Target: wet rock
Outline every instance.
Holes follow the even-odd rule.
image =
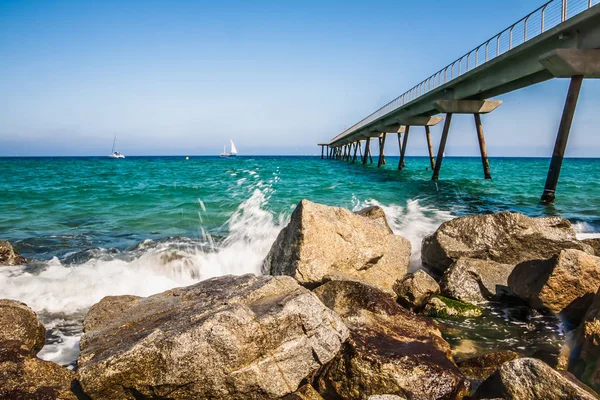
[[[442,337],[436,326],[429,320],[415,314],[396,303],[392,297],[372,287],[358,282],[342,281],[332,281],[321,286],[314,291],[323,303],[340,315],[350,330],[350,336],[341,353],[323,369],[318,377],[316,387],[324,398],[339,399],[366,399],[376,395],[390,395],[418,399],[450,399],[459,398],[468,393],[468,383],[451,359],[449,345]]]
[[[475,399],[489,399],[500,398],[514,400],[560,400],[569,399],[573,400],[580,399],[592,400],[598,399],[593,391],[580,382],[568,372],[554,370],[543,362],[533,358],[523,358],[504,363],[501,367],[485,381],[480,386],[473,397]]]
[[[324,400],[320,395],[312,386],[307,384],[302,386],[295,392],[284,397],[283,400]]]
[[[447,298],[442,296],[437,295],[430,298],[423,311],[424,314],[433,317],[439,317],[443,318],[454,317],[463,317],[467,318],[478,317],[482,315],[482,310],[480,307],[470,304]]]
[[[511,290],[529,304],[533,309],[547,309],[556,314],[560,314],[575,326],[579,323],[592,301],[594,295],[600,286],[600,258],[578,250],[563,250],[558,255],[546,260],[534,260],[522,263],[516,266],[508,280]]]
[[[497,299],[510,293],[508,286],[508,278],[515,265],[497,263],[493,261],[461,257],[446,270],[440,282],[441,292],[445,296],[465,302],[474,303]]]
[[[403,396],[393,395],[389,395],[385,394],[387,395],[378,395],[370,396],[366,399],[369,400],[407,400],[407,398]]]
[[[498,351],[467,359],[457,364],[462,373],[473,382],[483,381],[493,374],[500,366],[506,362],[514,360],[519,357],[517,353],[512,351]]]
[[[575,343],[569,364],[569,370],[591,387],[600,392],[600,289],[595,296],[593,301],[586,314],[582,323],[575,333]]]
[[[586,251],[593,255],[593,249],[588,245],[577,240],[576,235],[569,221],[559,217],[553,217],[531,218],[519,213],[502,212],[494,214],[471,216],[456,218],[442,224],[435,233],[426,237],[423,241],[422,248],[422,261],[424,266],[443,273],[452,263],[461,257],[465,257],[495,261],[499,263],[515,265],[526,260],[549,258],[564,249],[576,249]]]
[[[403,278],[399,280],[394,284],[393,288],[398,297],[398,301],[403,305],[412,309],[418,309],[425,305],[430,297],[440,292],[440,287],[436,281],[428,274],[423,270],[419,270],[414,273],[409,273]]]
[[[394,233],[390,227],[385,214],[382,208],[378,206],[371,206],[366,208],[365,208],[355,212],[355,214],[368,218],[378,223],[382,228],[386,229],[390,233]]]
[[[328,277],[360,279],[393,295],[393,283],[405,275],[409,265],[411,249],[409,241],[399,236],[391,234],[389,230],[382,227],[381,223],[375,220],[357,215],[343,208],[331,207],[302,200],[292,214],[290,223],[279,234],[264,262],[263,269],[264,274],[292,276],[307,287],[313,288],[326,281]]]
[[[128,399],[151,398],[188,399],[208,398],[231,399],[264,399],[279,398],[294,392],[339,352],[348,332],[340,318],[321,303],[316,296],[289,277],[280,277],[245,275],[214,278],[188,287],[178,288],[142,299],[130,296],[124,299],[110,298],[91,308],[84,321],[84,334],[80,343],[81,353],[78,362],[80,379],[83,389],[94,399]]]
[[[26,263],[26,259],[19,254],[8,241],[0,240],[0,266],[9,266],[20,265]]]
[[[76,374],[54,363],[41,360],[31,354],[23,343],[15,340],[0,342],[0,399],[28,399],[53,400],[57,399],[68,400],[76,400],[77,398],[72,389],[77,387]]]
[[[0,299],[0,342],[11,341],[19,341],[22,349],[31,355],[37,354],[45,344],[45,327],[38,319],[34,311],[24,304],[13,300]]]
[[[583,239],[582,242],[592,247],[595,256],[600,256],[600,238],[589,238],[587,239]]]

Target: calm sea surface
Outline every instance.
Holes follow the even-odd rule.
[[[385,168],[310,157],[189,157],[131,157],[121,160],[87,157],[83,158],[0,158],[0,239],[10,240],[23,255],[32,260],[28,265],[0,269],[0,297],[20,299],[39,312],[49,332],[48,343],[41,354],[44,358],[70,365],[77,356],[82,317],[90,306],[106,295],[133,294],[144,296],[218,275],[260,272],[260,263],[296,205],[302,199],[355,209],[375,204],[383,207],[394,231],[410,240],[413,245],[412,269],[420,267],[420,241],[442,222],[456,216],[505,210],[519,211],[532,216],[560,215],[571,220],[582,235],[600,232],[600,159],[568,159],[564,162],[555,206],[543,206],[537,203],[544,185],[549,159],[491,158],[493,181],[484,181],[479,158],[445,158],[439,182],[430,182],[429,160],[424,157],[408,157],[403,172],[396,171],[398,157],[389,157]],[[546,323],[549,337],[555,335],[557,328]]]

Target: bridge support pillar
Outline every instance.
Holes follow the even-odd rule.
[[[499,100],[439,100],[434,103],[437,110],[447,114],[447,118],[445,122],[439,149],[435,164],[432,180],[438,179],[450,124],[449,120],[453,114],[472,114],[474,115],[477,132],[485,179],[491,179],[491,176],[481,121],[480,114],[488,113],[494,110],[503,103]]]
[[[407,144],[410,129],[410,125],[406,125],[404,135],[403,142],[401,150],[400,158],[398,166],[398,170],[402,170],[404,168],[405,164],[404,159],[405,159],[405,155]]]
[[[541,202],[546,204],[553,203],[555,198],[555,193],[560,173],[566,147],[574,115],[582,83],[583,79],[582,75],[571,76],[571,81],[569,87],[559,127],[551,161],[544,190],[541,198]]]
[[[491,179],[490,167],[487,155],[487,151],[485,141],[484,134],[481,121],[480,114],[474,114],[475,125],[477,132],[480,151],[483,169],[484,171],[484,179]]]
[[[444,153],[446,143],[451,121],[453,113],[447,113],[446,116],[443,129],[439,148],[432,177],[432,180],[438,180]]]
[[[387,133],[384,133],[378,138],[379,142],[379,150],[380,150],[378,162],[378,168],[386,164],[385,160],[384,149]]]
[[[322,144],[321,149],[321,159],[324,159],[324,147]]]
[[[352,162],[352,164],[354,164],[356,160],[357,156],[358,146],[358,142],[355,142],[354,145],[354,152]]]
[[[430,161],[432,171],[435,167],[435,160],[433,154],[433,149],[431,139],[430,131],[430,127],[426,125],[425,128],[427,143]]]
[[[363,157],[362,144],[360,140],[358,140],[357,143],[359,152],[359,156],[362,161]]]
[[[370,148],[371,138],[367,138],[365,142],[366,143],[365,147],[365,151],[362,162],[364,166],[366,163],[367,165],[367,160],[370,152]]]

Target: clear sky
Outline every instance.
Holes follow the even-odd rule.
[[[118,150],[127,155],[180,155],[217,154],[231,137],[242,154],[314,154],[320,151],[315,144],[332,137],[542,4],[543,0],[482,0],[303,1],[126,1],[0,0],[0,155],[105,155],[110,152],[114,133],[118,135]],[[505,102],[496,112],[482,117],[490,156],[550,156],[569,81],[555,80],[499,97]],[[585,80],[566,156],[597,156],[600,152],[600,112],[600,81]],[[447,155],[475,155],[479,152],[471,116],[455,117],[446,150]],[[425,155],[424,135],[412,134],[409,142],[408,155]],[[432,130],[437,148],[441,129],[440,125]],[[397,154],[397,146],[390,146],[388,154]]]

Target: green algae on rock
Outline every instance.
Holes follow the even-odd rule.
[[[443,318],[454,317],[464,317],[469,318],[474,317],[478,317],[482,315],[482,310],[480,307],[470,304],[451,299],[438,295],[437,295],[430,298],[423,311],[424,314],[433,317],[439,317]]]

